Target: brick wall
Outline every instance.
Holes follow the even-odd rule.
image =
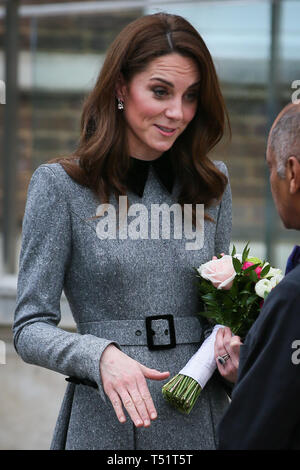
[[[212,154],[212,158],[224,160],[229,168],[234,204],[234,238],[243,237],[260,240],[264,238],[266,180],[264,159],[267,133],[267,91],[262,85],[240,85],[223,83],[222,87],[230,117],[232,129],[232,142],[223,142]],[[41,163],[60,155],[68,155],[75,147],[79,134],[80,116],[84,94],[71,92],[44,92],[34,89],[27,92],[23,90],[20,95],[18,145],[19,162],[18,167],[18,183],[17,206],[18,221],[20,227],[24,210],[28,182],[34,169]],[[105,15],[39,19],[37,25],[37,52],[86,53],[103,53],[118,33],[127,23],[140,15],[141,11],[132,11]],[[30,50],[30,21],[23,18],[20,22],[20,38],[22,50]],[[0,106],[0,145],[2,145],[3,110]],[[3,22],[0,22],[0,50],[3,30]],[[289,96],[283,96],[282,106],[289,101]],[[0,187],[0,204],[2,196],[2,181]],[[281,231],[279,220],[275,219]]]

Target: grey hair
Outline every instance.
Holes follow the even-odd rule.
[[[269,146],[275,157],[278,177],[285,178],[286,165],[289,157],[293,155],[300,159],[300,106],[296,107],[292,107],[286,111],[276,124],[270,133],[269,142]]]

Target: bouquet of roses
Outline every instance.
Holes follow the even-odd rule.
[[[248,242],[241,254],[237,254],[234,246],[231,255],[221,255],[195,269],[196,273],[199,292],[204,308],[199,314],[207,318],[212,327],[212,332],[205,340],[199,349],[179,373],[163,386],[162,391],[165,399],[180,411],[186,414],[190,413],[201,391],[212,375],[217,367],[214,355],[214,347],[215,337],[218,329],[227,325],[234,334],[239,336],[243,339],[258,316],[264,300],[271,290],[279,283],[283,276],[281,270],[273,268],[269,264],[255,257],[249,257]],[[226,359],[219,356],[218,361],[225,363]]]

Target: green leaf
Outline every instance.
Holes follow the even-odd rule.
[[[223,303],[224,307],[230,310],[231,309],[233,305],[233,301],[232,299],[229,295],[225,295],[223,299]]]
[[[254,302],[257,300],[257,295],[253,295],[249,297],[248,296],[246,303],[247,306],[249,306]]]
[[[251,280],[245,285],[244,289],[250,292],[253,292],[253,282]]]
[[[258,277],[256,272],[255,271],[251,271],[249,274],[250,279],[254,282],[256,282],[254,283],[258,282]]]
[[[232,286],[230,290],[229,291],[229,295],[233,298],[237,297],[237,296],[239,292],[237,283],[236,278],[235,278]]]
[[[268,273],[269,272],[271,267],[270,265],[266,265],[262,270],[261,273],[261,277],[265,277]]]
[[[231,256],[234,257],[236,253],[236,248],[234,244],[233,247],[232,251]]]
[[[248,247],[249,243],[248,241],[243,251],[242,256],[242,261],[243,265],[244,263],[248,257],[250,250]]]
[[[213,302],[211,301],[216,302],[216,299],[214,294],[212,293],[208,293],[204,295],[203,294],[202,299],[207,302],[209,302],[207,301]]]
[[[211,295],[212,294],[207,294],[203,296],[202,295],[202,300],[206,306],[206,307],[214,309],[216,311],[220,310],[219,309],[219,304],[216,299],[210,297],[206,297]]]
[[[215,289],[211,283],[211,282],[207,280],[200,277],[200,281],[197,282],[198,287],[201,293],[202,292],[211,292]]]
[[[232,258],[233,265],[236,272],[236,273],[240,273],[242,269],[242,265],[240,261],[236,258],[234,258],[236,257]]]
[[[215,312],[209,311],[200,311],[202,312],[198,312],[198,314],[205,317],[209,319],[215,319]]]
[[[239,291],[239,295],[246,295],[250,296],[252,293],[253,292],[245,289],[243,290],[240,292]]]

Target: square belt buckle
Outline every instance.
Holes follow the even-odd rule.
[[[176,347],[176,338],[175,333],[174,320],[173,315],[162,315],[160,316],[150,316],[146,317],[146,325],[147,343],[149,350],[157,350],[170,349]],[[168,332],[170,340],[169,344],[154,344],[154,338],[155,332],[152,327],[152,321],[155,320],[160,320],[160,319],[168,321]]]

